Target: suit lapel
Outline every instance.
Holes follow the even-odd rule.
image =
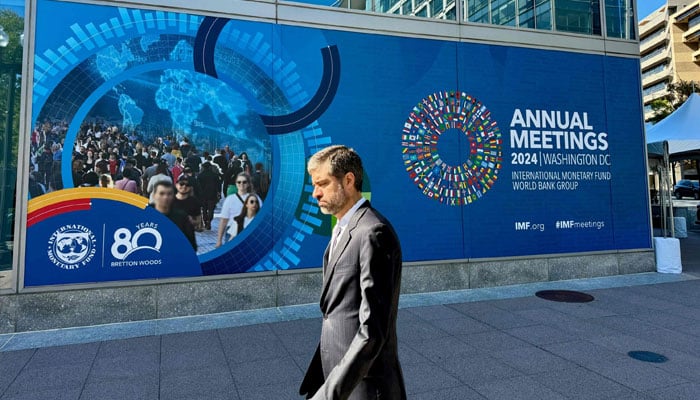
[[[323,285],[321,299],[321,305],[323,306],[330,284],[332,276],[335,270],[335,267],[340,257],[344,252],[352,237],[353,231],[356,227],[364,214],[369,209],[370,205],[369,201],[365,201],[356,211],[345,229],[342,233],[330,259],[328,259],[330,244],[328,245],[324,254],[323,273]]]

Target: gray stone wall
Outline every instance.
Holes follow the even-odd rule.
[[[261,274],[259,273],[182,282],[154,283],[145,285],[14,294],[0,296],[0,333],[8,333],[196,315],[301,304],[316,303],[319,298],[322,278],[320,269]],[[404,265],[402,280],[402,293],[416,293],[489,287],[547,281],[552,281],[638,273],[655,271],[655,260],[653,250],[590,253],[566,256],[454,261],[450,262],[409,263]]]

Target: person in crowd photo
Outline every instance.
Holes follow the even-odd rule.
[[[210,230],[215,208],[221,197],[221,193],[222,179],[219,173],[214,169],[219,167],[218,166],[206,160],[201,167],[201,171],[197,177],[201,192],[202,210],[203,223],[206,230]]]
[[[202,230],[202,211],[201,213],[202,203],[193,193],[193,187],[188,176],[184,174],[178,179],[176,186],[176,196],[171,207],[183,210],[188,216],[196,232]]]
[[[171,181],[161,180],[154,184],[153,191],[153,197],[150,206],[166,216],[183,232],[195,251],[197,250],[197,246],[194,228],[188,216],[183,210],[174,208],[172,206],[174,199],[174,187]]]
[[[148,196],[150,201],[153,201],[153,190],[158,182],[167,181],[172,185],[173,181],[166,164],[157,160],[158,164],[155,170],[155,174],[148,179],[147,185],[147,189],[146,193]]]
[[[255,164],[255,170],[252,175],[252,179],[253,185],[255,192],[259,194],[262,199],[265,199],[269,189],[270,181],[269,175],[265,171],[262,163],[259,162]]]
[[[240,214],[244,206],[244,198],[250,193],[252,193],[251,177],[247,174],[241,171],[238,175],[235,181],[237,192],[226,197],[222,206],[221,215],[219,222],[216,247],[220,247],[225,242],[230,240],[234,228],[234,224],[230,223],[233,218]],[[262,207],[262,199],[256,194],[254,195],[258,200],[259,207]]]
[[[259,211],[260,208],[259,199],[255,194],[248,194],[245,199],[244,206],[238,216],[234,217],[234,221],[233,225],[229,231],[232,239],[243,231],[253,220]]]
[[[137,182],[134,178],[134,171],[130,168],[125,168],[122,174],[122,179],[118,180],[113,184],[116,189],[124,190],[135,194],[139,193]]]
[[[104,173],[99,175],[100,187],[107,188],[114,188],[114,183],[110,175],[106,173]]]

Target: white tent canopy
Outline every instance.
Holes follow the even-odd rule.
[[[663,157],[663,142],[668,141],[670,160],[676,160],[700,155],[700,94],[692,93],[686,102],[671,114],[646,130],[646,139],[649,156],[654,157]]]

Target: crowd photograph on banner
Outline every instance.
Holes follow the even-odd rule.
[[[188,216],[184,230],[187,237],[191,225],[196,241],[193,245],[199,255],[212,250],[231,240],[253,221],[270,189],[270,176],[269,155],[260,160],[250,158],[246,150],[249,146],[237,147],[234,139],[229,143],[215,143],[200,135],[189,136],[181,134],[148,135],[132,129],[127,133],[122,125],[98,119],[83,122],[74,141],[66,142],[68,124],[64,121],[43,121],[37,123],[31,138],[30,194],[32,198],[63,189],[86,187],[98,187],[125,191],[148,198],[151,205],[162,204],[175,212]],[[155,198],[157,182],[168,181],[173,188],[172,196],[164,200]],[[69,180],[62,171],[63,158],[69,151],[71,155],[71,175]],[[263,154],[265,149],[253,149],[254,154]]]

